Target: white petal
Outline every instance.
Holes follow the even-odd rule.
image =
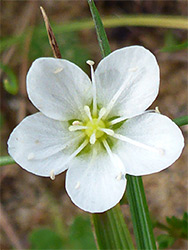
[[[66,179],[66,189],[72,201],[80,208],[86,211],[93,213],[100,213],[105,211],[111,208],[117,204],[123,196],[125,189],[126,183],[125,174],[125,170],[121,162],[116,160],[116,165],[112,162],[110,158],[101,146],[97,153],[88,153],[84,155],[81,154],[74,159],[72,163],[67,172]],[[102,150],[104,152],[98,152]]]
[[[122,160],[124,164],[126,169],[126,173],[137,176],[150,174],[161,171],[169,166],[176,161],[179,157],[181,153],[184,146],[184,139],[180,129],[179,130],[178,126],[167,117],[163,115],[155,113],[146,113],[127,120],[116,132],[136,141],[151,147],[157,150],[148,150],[144,148],[137,146],[131,144],[126,142],[118,141],[113,150],[119,155]]]
[[[8,149],[9,153],[13,158],[21,167],[30,172],[37,175],[44,176],[50,176],[52,169],[55,175],[56,175],[67,169],[67,165],[62,165],[66,160],[75,149],[78,145],[82,132],[69,132],[68,128],[69,124],[66,122],[61,122],[48,118],[41,113],[38,113],[27,117],[14,129],[9,138],[8,143]]]
[[[159,87],[159,68],[155,56],[148,50],[143,47],[139,46],[132,46],[117,50],[113,52],[108,56],[103,59],[99,64],[96,70],[97,100],[99,105],[106,108],[112,100],[116,93],[119,91],[119,96],[112,109],[110,113],[110,117],[115,116],[119,116],[132,117],[143,112],[147,108],[150,106],[155,99],[158,93]]]
[[[84,105],[90,105],[91,101],[91,82],[89,78],[79,67],[72,63],[68,61],[63,59],[47,58],[38,58],[32,65],[28,73],[27,78],[27,89],[29,97],[33,104],[43,113],[47,116],[54,119],[59,120],[81,119],[82,117],[83,109]]]

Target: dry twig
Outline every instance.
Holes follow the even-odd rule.
[[[42,8],[44,7],[40,7],[42,13],[46,28],[49,40],[50,45],[52,49],[54,57],[57,58],[62,58],[61,55],[57,42],[55,38],[55,36],[50,25],[49,21],[44,9]]]

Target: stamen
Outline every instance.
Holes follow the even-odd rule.
[[[159,155],[164,155],[165,152],[164,149],[158,148],[144,144],[135,140],[129,138],[125,136],[118,134],[114,134],[113,137],[122,141],[124,141],[136,146],[147,150],[153,152],[161,154]]]
[[[94,62],[90,60],[89,61],[88,59],[87,64],[90,65],[91,69],[91,75],[93,90],[92,88],[93,92],[93,116],[96,117],[97,115],[97,105],[96,90],[96,84],[94,70],[93,68]]]
[[[34,153],[32,152],[28,154],[27,159],[30,160],[34,159]]]
[[[85,105],[87,106],[84,106],[84,110],[89,119],[92,121],[92,118],[89,106]]]
[[[129,76],[123,83],[116,93],[114,95],[109,103],[106,108],[106,113],[104,117],[104,119],[105,119],[113,107],[117,100],[123,92],[128,86],[129,85],[126,83],[130,82],[137,81],[137,79],[141,78],[141,76],[142,76],[144,72],[143,69],[140,69],[137,73],[135,78],[134,74],[128,74]]]
[[[104,107],[100,109],[99,114],[98,121],[102,119],[102,117],[105,115],[106,111],[106,107],[105,109]]]
[[[127,119],[126,117],[121,117],[117,118],[109,122],[109,125],[113,125],[123,121]]]
[[[115,103],[126,87],[127,85],[127,80],[126,80],[119,89],[114,95],[110,102],[109,103],[106,109],[106,113],[104,117],[105,119],[113,107]]]
[[[80,182],[78,181],[75,186],[75,189],[78,189],[80,186]]]
[[[96,136],[95,131],[94,132],[90,137],[90,144],[95,144],[96,140]]]
[[[105,148],[108,154],[109,155],[112,162],[114,166],[120,170],[120,171],[119,175],[115,178],[118,180],[119,180],[123,179],[124,175],[123,173],[125,173],[125,168],[121,160],[116,154],[112,153],[112,152],[106,140],[105,139],[102,141]]]
[[[100,130],[107,134],[108,135],[113,136],[114,135],[114,131],[111,129],[102,128],[98,128],[98,130]]]
[[[55,176],[54,171],[53,169],[50,173],[50,176],[51,180],[55,180]]]
[[[68,127],[70,128],[68,128],[70,132],[76,131],[79,130],[88,129],[88,127],[86,126],[74,125],[72,126],[72,125]]]
[[[105,139],[102,141],[105,148],[111,159],[113,158],[112,152],[106,140]]]
[[[77,125],[81,125],[82,123],[79,121],[75,120],[72,124],[73,126]]]

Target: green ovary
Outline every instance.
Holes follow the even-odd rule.
[[[103,128],[105,128],[105,124],[104,122],[100,120],[98,122],[98,119],[96,118],[93,119],[87,122],[86,126],[89,128],[85,130],[85,134],[86,133],[88,137],[92,137],[90,136],[95,132],[96,139],[97,138],[99,138],[103,136],[104,134],[104,132],[98,129]]]

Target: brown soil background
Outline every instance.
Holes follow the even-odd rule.
[[[6,214],[2,217],[7,219],[5,224],[1,229],[1,249],[13,249],[8,235],[5,231],[8,220],[14,230],[12,237],[16,237],[19,242],[24,248],[28,248],[27,234],[34,228],[41,226],[52,225],[54,214],[60,217],[64,222],[66,232],[66,226],[70,225],[75,215],[83,212],[74,206],[71,202],[64,189],[64,182],[65,174],[58,175],[54,182],[46,178],[41,178],[33,175],[23,170],[17,165],[2,166],[0,179],[1,183],[1,201],[3,210]],[[161,83],[159,96],[151,107],[159,106],[160,112],[172,118],[186,115],[187,97],[187,54],[185,50],[172,53],[162,53],[158,50],[164,46],[164,39],[167,29],[157,28],[135,27],[122,27],[120,28],[107,29],[107,33],[111,46],[112,50],[126,46],[135,44],[142,45],[151,50],[156,56],[160,65],[161,75]],[[63,23],[72,20],[79,20],[82,18],[90,18],[90,13],[86,1],[1,1],[1,37],[18,34],[32,25],[37,25],[43,21],[39,8],[40,4],[44,7],[50,19],[54,23]],[[159,173],[143,177],[148,204],[152,217],[164,223],[166,216],[173,216],[182,217],[183,212],[187,210],[187,177],[188,173],[187,168],[187,148],[186,146],[179,160],[166,170]],[[12,46],[13,53],[8,50],[2,54],[2,61],[7,63],[14,71],[18,78],[20,88],[18,95],[14,96],[7,94],[1,86],[1,104],[2,112],[5,118],[5,122],[1,132],[1,151],[2,155],[7,155],[7,149],[6,142],[11,131],[24,116],[35,112],[36,110],[28,100],[25,90],[25,77],[28,69],[31,63],[27,57],[27,45],[29,49],[29,41],[20,51],[20,48]],[[160,14],[186,16],[188,7],[186,1],[136,1],[98,1],[97,5],[101,16],[111,15],[116,16],[127,14]],[[78,33],[83,46],[89,50],[92,59],[97,63],[100,61],[101,57],[94,29],[90,30],[84,30]],[[183,30],[173,29],[172,32],[177,39],[182,42],[187,38],[187,32]],[[132,228],[128,206],[123,204],[122,209],[131,232]],[[186,241],[180,240],[174,244],[173,249],[188,249]],[[187,135],[188,127],[184,126],[181,128],[185,136]],[[155,234],[157,235],[161,232],[155,229]]]

